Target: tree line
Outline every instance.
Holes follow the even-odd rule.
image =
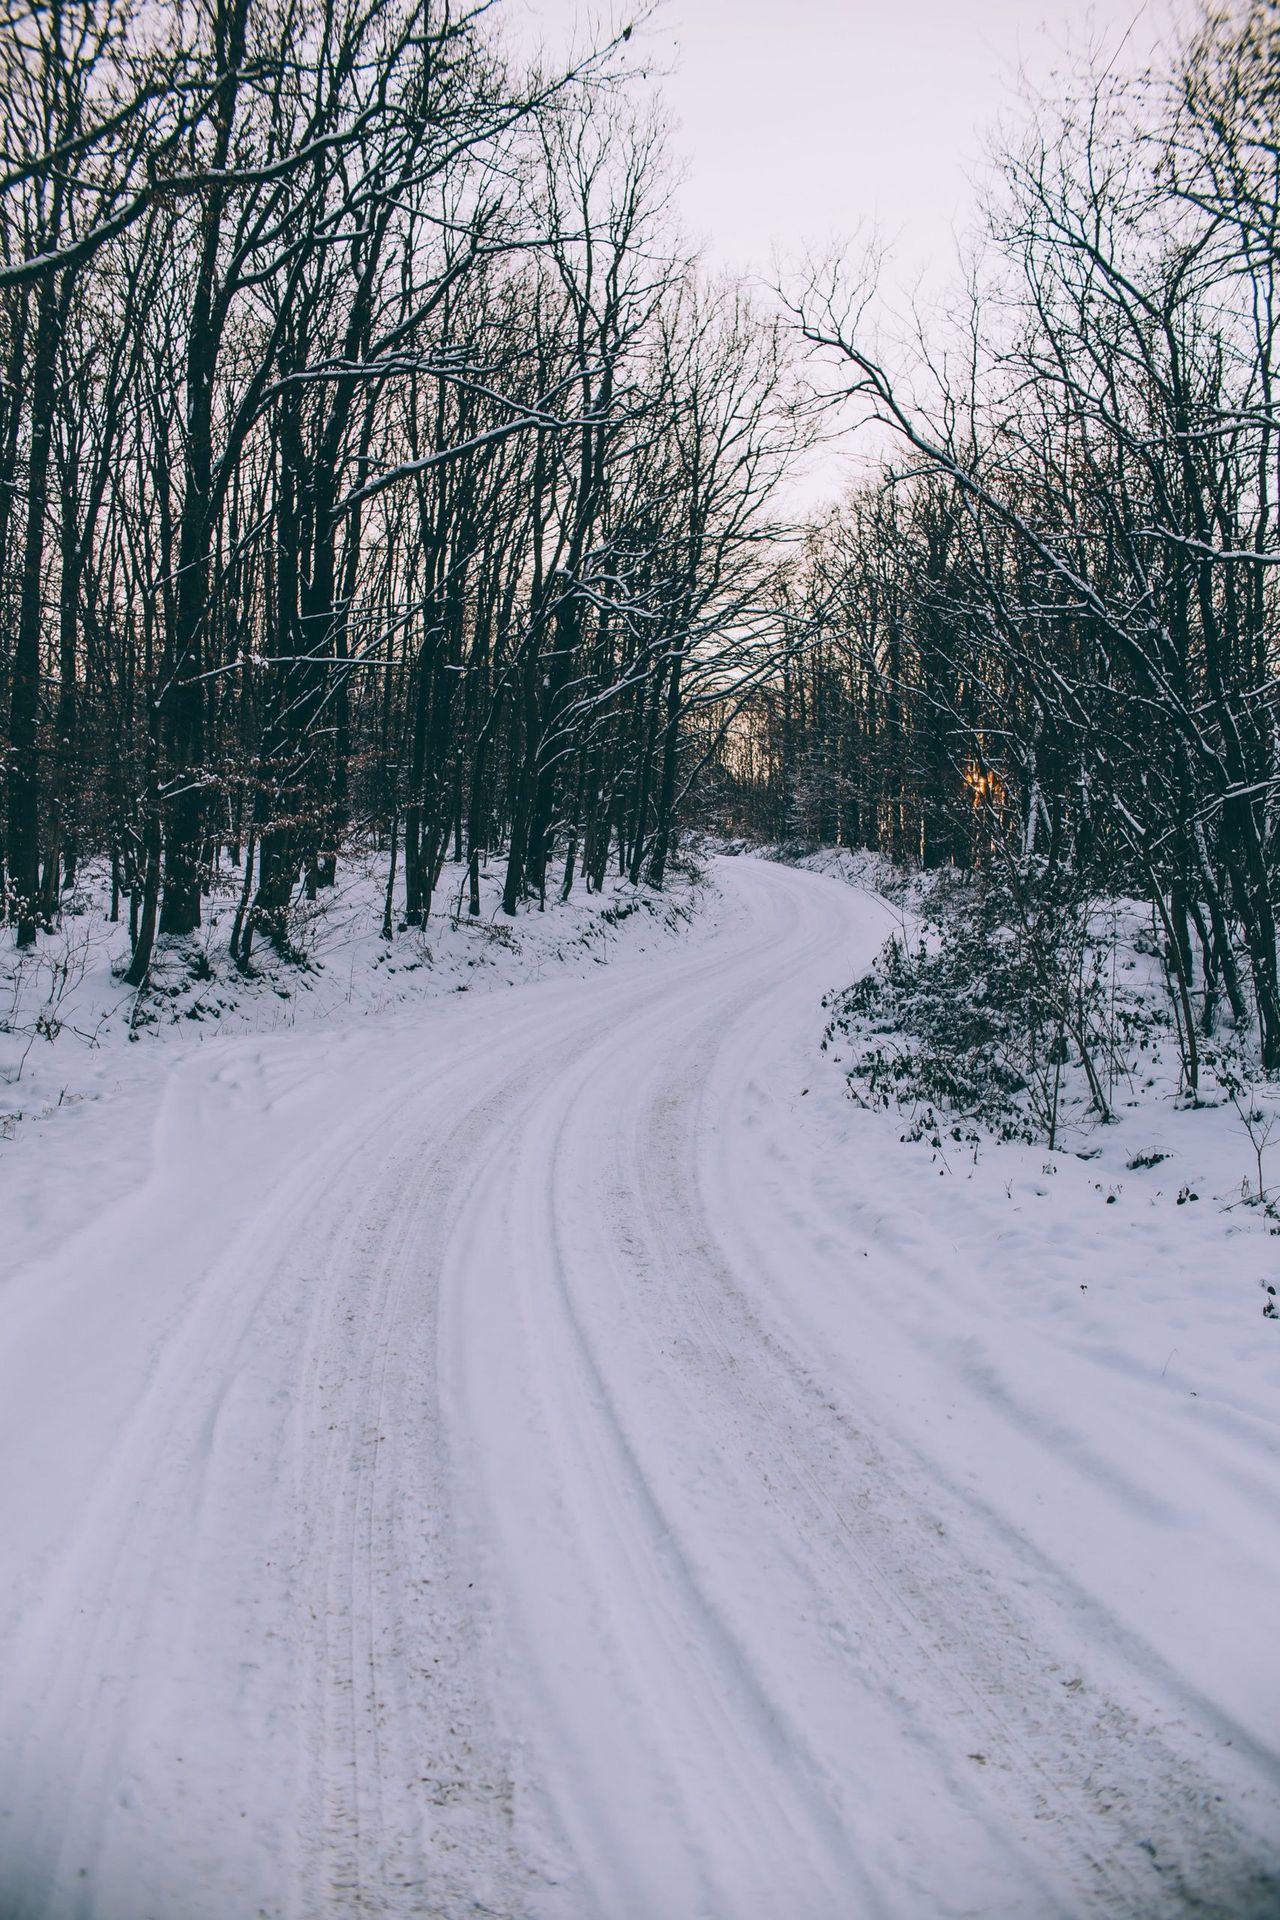
[[[851,401],[891,430],[901,451],[812,528],[779,597],[783,652],[746,725],[729,730],[716,754],[718,806],[751,830],[866,846],[926,865],[996,865],[1019,886],[1127,893],[1148,901],[1162,939],[1188,1083],[1196,1085],[1198,1042],[1226,1011],[1241,1025],[1256,1019],[1265,1066],[1280,1067],[1276,918],[1280,876],[1280,716],[1275,672],[1280,631],[1280,6],[1254,0],[1247,7],[1208,14],[1162,70],[1126,80],[1081,69],[1066,103],[1040,104],[1026,133],[1007,147],[980,250],[944,324],[932,322],[913,356],[889,358],[867,278],[839,267],[813,274],[788,297],[798,326]]]
[[[20,946],[54,920],[85,859],[110,862],[113,914],[129,915],[132,983],[145,982],[157,937],[191,935],[211,889],[235,889],[232,953],[242,965],[263,938],[288,952],[290,901],[331,885],[348,835],[373,832],[390,851],[384,931],[429,915],[447,859],[462,863],[476,914],[481,861],[500,858],[506,912],[558,885],[600,887],[609,864],[661,885],[682,796],[706,748],[686,717],[736,676],[759,675],[774,494],[798,434],[781,322],[758,314],[739,288],[702,279],[671,238],[661,127],[627,69],[629,31],[555,73],[511,58],[489,8],[428,0],[36,0],[0,18],[0,738],[4,759],[3,904]]]
[[[232,953],[244,965],[261,939],[288,952],[291,902],[329,886],[352,837],[374,836],[389,854],[383,931],[429,916],[451,861],[477,914],[482,863],[498,862],[506,912],[617,870],[661,885],[682,813],[755,833],[866,845],[927,867],[1000,865],[1022,891],[1127,891],[1149,902],[1163,942],[1188,1081],[1218,1018],[1257,1022],[1264,1062],[1280,1068],[1280,728],[1276,697],[1280,283],[1280,3],[1208,12],[1163,68],[1132,79],[1080,68],[1064,100],[1040,102],[1006,152],[967,279],[908,356],[887,349],[867,274],[836,264],[792,288],[774,311],[698,273],[673,238],[662,130],[631,70],[628,31],[558,72],[512,59],[496,11],[435,0],[28,0],[0,18],[0,654],[4,910],[20,945],[54,920],[85,859],[106,861],[141,985],[158,937],[191,935],[212,889],[235,893]],[[783,538],[778,490],[812,422],[835,404],[858,408],[896,436],[897,452],[796,540]],[[824,369],[800,387],[796,343]]]

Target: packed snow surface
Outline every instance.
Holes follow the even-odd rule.
[[[841,1070],[819,1054],[823,995],[863,971],[890,929],[886,904],[842,880],[743,858],[718,861],[712,903],[686,936],[618,950],[609,965],[277,1032],[156,1048],[117,1094],[48,1114],[0,1148],[0,1449],[0,1911],[7,1920],[239,1920],[239,1916],[506,1916],[508,1920],[890,1920],[1202,1916],[1255,1920],[1280,1913],[1280,1700],[1275,1655],[1280,1328],[1260,1312],[1278,1241],[1231,1226],[1211,1193],[1182,1206],[1200,1115],[1162,1120],[1164,1161],[1119,1179],[1106,1163],[1013,1146],[948,1162],[847,1100]]]

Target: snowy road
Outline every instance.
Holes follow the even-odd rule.
[[[1017,1399],[948,1290],[911,1305],[922,1274],[954,1264],[971,1221],[926,1217],[850,1144],[838,1077],[817,1053],[823,990],[846,983],[886,936],[886,908],[839,883],[746,860],[722,863],[719,924],[691,944],[569,980],[455,998],[343,1031],[214,1044],[188,1054],[151,1112],[148,1151],[118,1150],[122,1193],[86,1220],[72,1203],[0,1294],[0,1912],[6,1920],[238,1920],[238,1916],[507,1916],[507,1920],[824,1920],[1203,1915],[1252,1920],[1279,1913],[1280,1722],[1274,1685],[1274,1544],[1250,1558],[1275,1486],[1224,1452],[1221,1555],[1160,1506],[1167,1459],[1131,1467],[1084,1446],[1024,1374]],[[1170,1596],[1164,1566],[1187,1568],[1186,1592]]]

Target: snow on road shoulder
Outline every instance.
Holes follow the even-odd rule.
[[[673,862],[664,892],[633,886],[612,872],[600,894],[588,894],[580,881],[567,902],[559,900],[560,872],[552,870],[545,911],[531,901],[512,919],[500,913],[502,875],[499,863],[482,873],[482,913],[474,919],[464,911],[465,867],[447,864],[426,926],[398,926],[392,942],[380,938],[386,879],[386,855],[353,853],[315,904],[297,903],[291,929],[300,961],[284,962],[260,941],[248,972],[236,968],[227,950],[239,876],[227,868],[206,907],[204,925],[190,940],[159,942],[148,985],[140,994],[122,981],[129,951],[126,925],[108,921],[109,877],[98,865],[87,868],[58,928],[24,953],[0,946],[0,1203],[7,1226],[0,1249],[0,1277],[93,1213],[144,1169],[159,1088],[184,1058],[207,1047],[324,1032],[326,1049],[335,1049],[367,1023],[455,994],[483,995],[549,978],[583,978],[664,948],[712,937],[720,908],[715,889],[695,863]]]
[[[814,1200],[811,1234],[848,1248],[848,1287],[835,1295],[810,1287],[790,1301],[816,1344],[842,1354],[870,1408],[909,1435],[960,1517],[1009,1530],[1026,1556],[1023,1578],[1078,1628],[1080,1671],[1062,1674],[1062,1686],[1130,1698],[1134,1711],[1181,1717],[1219,1761],[1244,1760],[1239,1807],[1280,1864],[1280,1683],[1275,1678],[1273,1601],[1280,1583],[1280,1325],[1267,1311],[1280,1277],[1276,1220],[1241,1195],[1258,1184],[1257,1154],[1239,1104],[1211,1085],[1205,1107],[1179,1102],[1168,1060],[1123,1086],[1113,1125],[1073,1131],[1062,1150],[933,1126],[913,1140],[909,1114],[856,1104],[844,1080],[853,1048],[837,1034],[827,1056],[774,1084],[770,1160],[749,1161],[744,1179],[770,1181],[780,1206],[808,1175]],[[878,878],[861,863],[835,862],[834,876],[866,889]],[[1280,1145],[1275,1165],[1264,1159],[1264,1179],[1280,1183]],[[868,905],[890,924],[883,902],[867,891]]]

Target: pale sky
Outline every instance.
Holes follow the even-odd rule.
[[[1070,49],[1096,40],[1111,56],[1129,36],[1126,55],[1146,46],[1168,14],[1167,0],[790,0],[662,0],[650,25],[636,34],[628,51],[634,65],[667,70],[661,83],[674,123],[674,147],[687,175],[677,201],[690,236],[704,244],[708,264],[768,273],[775,248],[786,256],[854,235],[873,222],[894,245],[904,280],[951,251],[951,230],[969,218],[974,200],[967,176],[981,165],[983,132],[1013,106],[1020,67],[1046,88]],[[553,52],[566,45],[582,20],[632,17],[623,0],[592,9],[574,0],[507,0],[502,11]]]
[[[957,235],[974,219],[985,137],[1002,114],[1018,114],[1019,74],[1049,94],[1072,52],[1093,46],[1124,68],[1140,65],[1167,27],[1175,0],[790,0],[662,0],[648,26],[636,32],[626,51],[631,65],[664,74],[658,83],[673,123],[673,148],[685,176],[675,198],[679,218],[709,266],[772,279],[775,256],[784,265],[876,231],[889,250],[879,282],[890,306],[901,307],[916,289],[937,296],[953,280]],[[500,10],[518,37],[554,56],[566,49],[586,22],[632,19],[626,0],[505,0]],[[841,484],[832,458],[822,458],[804,490],[812,503]]]

